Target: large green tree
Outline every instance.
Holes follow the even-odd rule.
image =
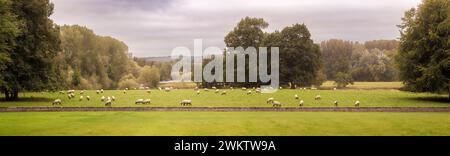
[[[321,55],[319,46],[312,41],[311,35],[305,24],[296,24],[284,28],[280,33],[281,43],[279,43],[280,47],[280,82],[282,86],[288,84],[292,87],[297,86],[309,86],[313,84],[317,84],[317,77],[322,68]]]
[[[249,47],[253,47],[257,48],[261,46],[265,36],[263,29],[267,28],[269,24],[263,19],[259,18],[246,17],[241,20],[233,30],[226,35],[224,41],[227,47],[235,47],[233,48],[242,47],[245,49]],[[246,59],[245,65],[246,65],[245,69],[246,73],[246,82],[238,84],[233,82],[233,85],[251,87],[257,86],[260,84],[259,81],[255,83],[249,83],[249,59]],[[237,76],[235,73],[235,81]],[[254,68],[256,67],[251,67]],[[236,72],[236,67],[235,70]],[[210,85],[212,84],[207,84]]]
[[[3,83],[1,88],[4,93],[7,100],[14,100],[18,98],[18,92],[26,90],[33,91],[56,87],[58,74],[52,63],[54,58],[59,50],[60,44],[58,28],[49,17],[53,12],[53,4],[48,1],[50,0],[15,0],[11,2],[11,14],[16,17],[18,24],[16,28],[22,32],[14,39],[15,44],[9,53],[10,61],[6,62],[6,69],[3,76]]]
[[[4,75],[6,74],[7,65],[11,62],[10,54],[12,51],[15,45],[15,40],[18,35],[19,35],[20,31],[18,28],[18,23],[15,17],[16,17],[12,12],[11,4],[11,0],[0,0],[0,87],[5,85],[4,79]]]
[[[402,24],[398,26],[401,30],[401,36],[399,53],[397,59],[400,72],[400,79],[403,80],[408,90],[420,92],[445,92],[449,93],[450,81],[450,5],[450,1],[446,0],[423,0],[417,9],[414,8],[406,12]]]

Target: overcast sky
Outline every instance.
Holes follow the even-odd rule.
[[[193,39],[203,39],[203,47],[212,46],[224,47],[223,37],[245,16],[264,18],[269,23],[269,27],[266,31],[271,32],[296,23],[305,23],[311,32],[313,40],[317,43],[324,40],[335,38],[357,41],[362,41],[378,39],[395,39],[400,36],[396,25],[400,23],[404,12],[409,9],[418,5],[421,0],[125,0],[51,0],[55,5],[54,13],[51,18],[58,24],[76,24],[86,26],[94,30],[98,35],[111,36],[125,42],[129,47],[133,55],[141,57],[150,56],[169,56],[173,48],[180,46],[193,47]]]

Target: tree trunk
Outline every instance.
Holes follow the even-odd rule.
[[[5,98],[6,101],[14,101],[18,99],[18,90],[14,90],[12,91],[8,90],[4,90]]]

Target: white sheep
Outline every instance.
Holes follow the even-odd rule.
[[[90,96],[86,96],[87,101],[90,101]]]
[[[192,105],[192,100],[182,100],[180,103],[181,106],[185,106]]]
[[[62,103],[61,99],[55,99],[52,103],[52,105],[61,105]]]
[[[249,95],[253,92],[250,90],[249,91],[248,90],[246,94]]]
[[[171,89],[166,87],[164,90],[167,92],[170,92],[171,90]]]
[[[145,99],[137,99],[135,102],[135,104],[143,104],[144,100]]]
[[[125,90],[130,90],[127,88],[125,88]]]
[[[337,88],[333,88],[333,90],[337,90]]]
[[[105,96],[102,96],[101,98],[101,102],[104,102],[105,100]]]
[[[301,107],[305,106],[304,105],[304,101],[302,100],[300,100],[299,105]]]
[[[273,99],[275,98],[271,97],[267,99],[267,104],[271,103],[275,100]]]
[[[109,101],[106,101],[105,106],[111,107],[112,103],[111,100],[107,100]]]
[[[315,98],[315,100],[321,100],[321,96],[319,95],[318,94]]]
[[[198,96],[199,94],[200,96],[200,91],[199,90],[196,92]]]
[[[220,91],[221,90],[217,89],[216,88],[215,93],[219,93]]]
[[[204,91],[209,91],[209,89],[208,88],[204,88]]]
[[[214,87],[212,87],[213,90],[214,88],[214,90],[218,88]]]
[[[356,101],[355,103],[355,107],[359,107],[360,105],[360,101]]]
[[[82,101],[84,97],[82,96],[80,96],[79,101]]]
[[[107,101],[111,101],[111,97],[109,95],[107,98]]]
[[[100,94],[100,90],[96,90],[96,94]]]
[[[84,91],[80,91],[80,94],[83,95],[85,91],[83,90]]]
[[[147,90],[147,93],[151,93],[151,90]]]
[[[243,89],[244,91],[248,89],[246,87],[242,87],[242,91]]]
[[[145,99],[143,102],[143,104],[151,104],[151,100],[149,99]]]
[[[104,90],[102,89],[101,88],[100,93],[104,93]]]
[[[111,97],[112,101],[116,101],[116,97],[114,96]]]
[[[226,95],[228,93],[226,91],[222,91],[221,95]]]
[[[281,102],[277,101],[273,101],[272,103],[273,107],[281,107]]]
[[[335,107],[338,107],[338,103],[339,103],[337,100],[335,101],[334,102]]]
[[[127,92],[127,90],[123,90],[123,93],[126,94]]]
[[[296,94],[295,93],[294,97],[297,101],[299,98],[300,97]]]

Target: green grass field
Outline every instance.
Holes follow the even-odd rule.
[[[297,107],[299,100],[294,100],[294,95],[296,94],[305,101],[305,107],[326,107],[333,106],[333,101],[338,100],[341,106],[353,106],[354,101],[359,100],[362,107],[449,107],[450,103],[447,100],[447,95],[441,95],[426,93],[416,93],[404,92],[396,90],[326,90],[296,90],[284,89],[272,94],[258,94],[254,93],[246,96],[245,92],[239,89],[231,90],[227,90],[227,95],[216,94],[211,90],[207,92],[201,90],[201,94],[197,95],[195,91],[191,89],[186,89],[182,90],[174,90],[170,92],[165,92],[157,90],[152,90],[152,93],[148,93],[144,90],[131,90],[124,94],[119,90],[106,90],[105,93],[97,95],[94,91],[86,91],[84,96],[89,95],[92,101],[79,101],[79,93],[75,99],[69,100],[65,94],[53,93],[20,93],[21,99],[15,102],[8,102],[0,101],[0,107],[23,106],[52,106],[51,103],[54,99],[60,98],[63,102],[63,106],[68,107],[79,106],[102,107],[104,106],[100,100],[100,96],[113,96],[117,97],[117,101],[113,102],[113,107],[159,106],[179,106],[179,101],[190,98],[193,102],[193,106],[220,107],[228,106],[233,107],[271,107],[266,102],[267,98],[273,97],[278,101],[282,102],[283,107]],[[134,102],[137,99],[152,99],[152,105],[135,105]],[[317,95],[321,95],[322,101],[315,101],[314,98]]]
[[[74,112],[65,112],[61,113],[0,113],[0,135],[49,135],[53,136],[70,135],[139,135],[166,135],[223,136],[240,136],[244,135],[259,136],[276,136],[281,135],[288,136],[345,135],[364,135],[401,135],[421,135],[425,136],[432,135],[450,135],[450,113],[338,113],[270,112]]]

